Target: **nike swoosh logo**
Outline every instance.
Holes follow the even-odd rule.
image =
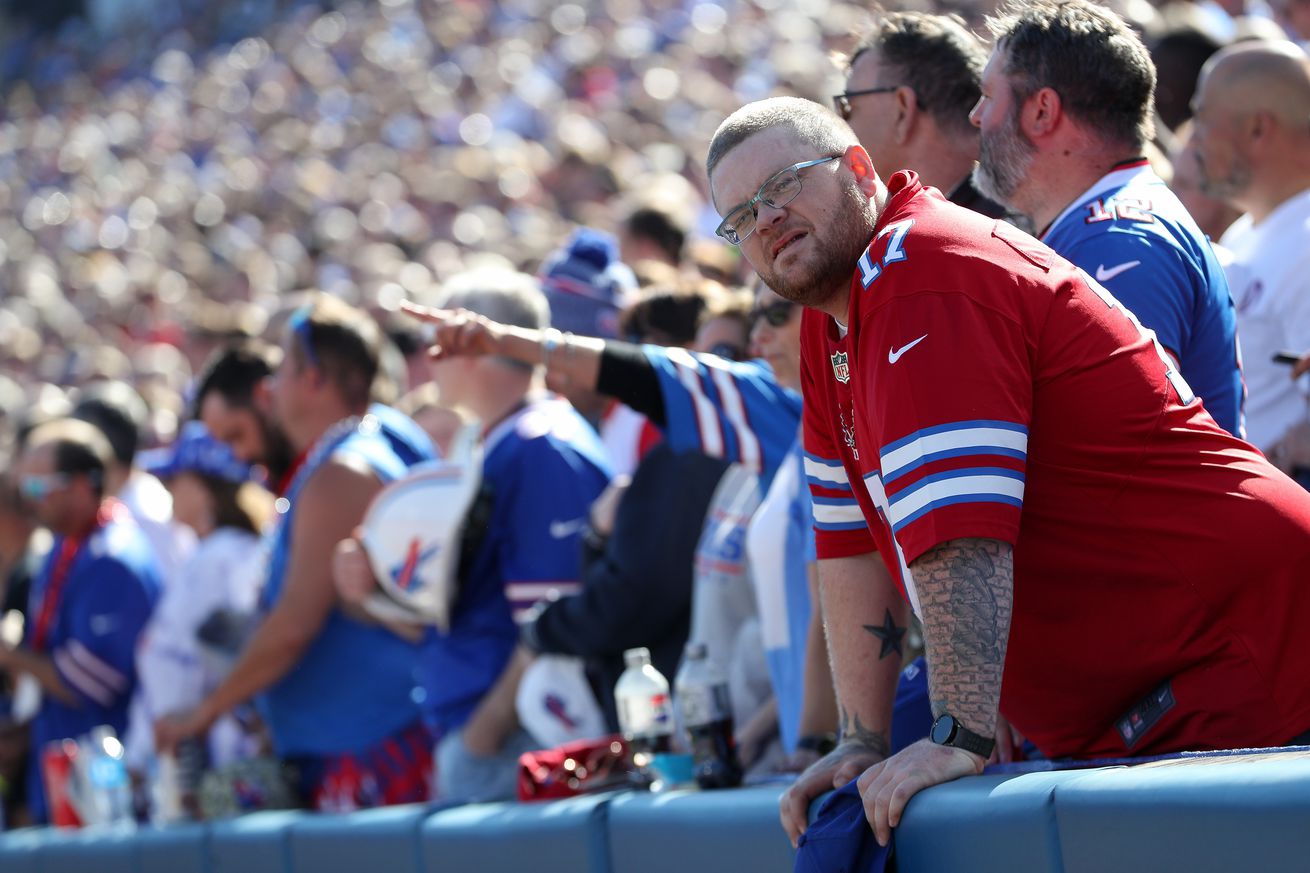
[[[1111,280],[1119,275],[1140,265],[1140,260],[1134,260],[1117,265],[1108,269],[1103,264],[1098,266],[1095,277],[1098,282],[1106,282]]]
[[[903,354],[917,345],[925,339],[927,335],[926,334],[912,341],[899,349],[894,349],[889,347],[888,358],[889,364],[894,364],[900,359]]]
[[[563,539],[569,536],[580,532],[586,524],[585,518],[579,518],[571,520],[560,520],[552,521],[549,526],[549,532],[551,536],[556,539]]]

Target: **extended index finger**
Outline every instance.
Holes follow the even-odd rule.
[[[453,310],[440,309],[421,305],[408,300],[402,300],[399,308],[407,314],[420,320],[439,325],[445,323],[455,314]]]

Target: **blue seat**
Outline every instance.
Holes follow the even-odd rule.
[[[8,873],[40,873],[39,854],[41,847],[50,840],[59,839],[59,832],[45,828],[26,828],[0,834],[0,869]]]
[[[345,815],[322,815],[306,816],[292,823],[289,836],[292,873],[319,873],[323,871],[385,871],[389,873],[420,873],[422,866],[419,836],[421,826],[433,810],[424,803],[367,810]]]
[[[424,873],[520,873],[529,868],[535,873],[609,873],[605,820],[606,794],[535,804],[502,803],[460,806],[435,813],[422,824],[421,837]]]
[[[787,786],[773,784],[729,790],[707,791],[675,791],[657,794],[626,794],[615,797],[608,812],[612,873],[667,873],[671,866],[684,871],[715,870],[748,870],[754,873],[791,873],[795,854],[779,822],[778,799]]]
[[[955,869],[981,873],[1061,873],[1061,854],[1055,818],[1056,789],[1087,775],[1084,771],[1030,773],[1021,775],[985,775],[942,784],[917,794],[911,801],[894,836],[898,869],[906,873]]]
[[[1304,870],[1310,868],[1310,759],[1304,752],[1275,752],[1259,756],[1197,759],[1094,772],[1058,787],[1055,806],[1065,873],[1186,870],[1190,873],[1228,873],[1259,870]]]
[[[210,827],[209,873],[288,873],[290,866],[289,835],[292,825],[309,817],[309,813],[294,811],[267,811],[213,823]]]
[[[94,828],[78,830],[60,830],[51,832],[51,837],[36,850],[40,872],[48,873],[136,873],[136,836],[134,832],[118,831],[106,831]]]
[[[186,823],[173,825],[163,828],[143,828],[137,832],[137,873],[207,873],[209,837],[209,828],[201,824]]]

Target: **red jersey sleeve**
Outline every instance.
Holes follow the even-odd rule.
[[[863,405],[871,414],[886,502],[887,522],[908,563],[939,544],[958,538],[992,538],[1014,543],[1017,539],[1024,489],[1033,382],[1030,348],[1018,319],[985,305],[968,292],[923,290],[891,297],[863,317],[859,337],[861,361],[877,370]]]

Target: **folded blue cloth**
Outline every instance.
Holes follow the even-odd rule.
[[[855,779],[824,799],[813,823],[799,839],[794,868],[795,873],[884,873],[891,857],[894,841],[886,847],[879,846],[866,819]]]

